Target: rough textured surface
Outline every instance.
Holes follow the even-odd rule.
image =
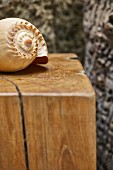
[[[86,36],[86,58],[85,67],[90,78],[95,88],[97,97],[97,146],[98,166],[98,170],[113,170],[113,37],[113,17],[112,13],[113,9],[113,1],[109,0],[84,0],[85,4],[84,13],[85,14],[84,25]]]
[[[82,26],[82,7],[83,5],[82,0],[74,0],[76,1],[68,0],[63,1],[61,0],[10,0],[0,0],[0,19],[2,19],[8,17],[19,17],[28,20],[38,28],[39,28],[45,39],[46,39],[49,50],[49,52],[76,52],[80,57],[82,59],[84,54],[84,50],[83,46],[84,42],[83,39]]]

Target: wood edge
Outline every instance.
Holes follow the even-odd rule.
[[[95,92],[89,93],[90,94],[86,93],[82,93],[78,92],[79,93],[75,92],[61,93],[57,93],[59,92],[55,93],[55,92],[50,93],[44,92],[46,93],[29,93],[21,92],[22,96],[29,96],[27,97],[32,96],[30,97],[37,96],[41,96],[39,97],[43,96],[47,97],[46,96],[50,97],[48,96],[61,97],[89,97],[90,98],[95,97]],[[12,93],[14,92],[10,93],[0,93],[0,96],[7,96],[5,97],[10,96],[18,96],[18,93]]]

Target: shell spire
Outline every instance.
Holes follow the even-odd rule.
[[[0,36],[1,44],[0,49],[1,53],[0,58],[0,71],[16,71],[21,70],[27,67],[28,65],[33,64],[46,64],[48,61],[48,52],[46,43],[42,35],[38,29],[33,25],[27,21],[22,19],[16,18],[5,18],[7,19],[0,20]]]

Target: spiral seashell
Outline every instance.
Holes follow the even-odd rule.
[[[0,71],[16,71],[21,70],[25,68],[32,63],[39,64],[43,64],[47,63],[48,59],[48,53],[46,43],[42,35],[38,29],[33,25],[27,21],[19,18],[8,18],[0,20]]]

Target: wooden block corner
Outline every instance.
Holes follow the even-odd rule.
[[[75,54],[49,54],[49,61],[47,65],[30,66],[24,70],[13,73],[0,73],[0,124],[1,122],[0,131],[0,169],[5,170],[11,169],[16,170],[66,170],[96,170],[96,137],[95,93],[91,84]]]

